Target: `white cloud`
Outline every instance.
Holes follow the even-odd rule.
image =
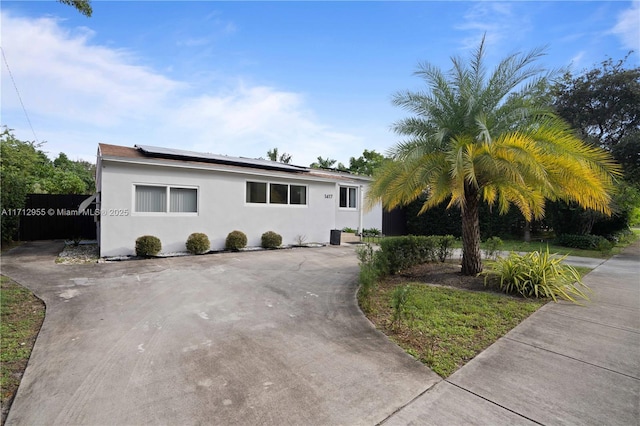
[[[131,146],[138,143],[249,157],[265,156],[268,149],[278,147],[280,151],[291,153],[296,164],[309,164],[319,155],[345,160],[360,153],[364,142],[358,137],[323,125],[308,108],[303,95],[263,85],[251,85],[239,79],[219,87],[201,86],[194,82],[172,79],[155,70],[141,65],[134,52],[102,46],[92,42],[94,35],[89,29],[65,29],[64,23],[52,18],[28,19],[1,12],[3,48],[38,137],[49,142],[43,147],[54,156],[63,151],[73,158],[93,159],[98,141]],[[16,137],[31,140],[31,132],[24,123],[24,115],[4,66],[2,73],[2,99],[3,123],[16,130]]]
[[[524,36],[531,28],[531,24],[526,15],[513,10],[515,6],[513,3],[501,2],[477,2],[472,5],[464,16],[462,22],[454,27],[458,30],[469,32],[469,36],[462,39],[462,45],[463,49],[472,49],[477,47],[482,36],[485,35],[485,40],[488,45],[496,45],[504,41],[512,42]]]
[[[619,37],[623,44],[624,48],[630,49],[640,53],[640,1],[634,1],[629,9],[625,10],[619,14],[616,24],[612,29],[611,32]]]

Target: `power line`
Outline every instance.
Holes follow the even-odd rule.
[[[0,50],[5,64],[12,82],[23,110],[30,128],[34,136],[35,142],[39,145],[38,139],[23,101],[15,81],[4,52],[4,50],[0,45]]]

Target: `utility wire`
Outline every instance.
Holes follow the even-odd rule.
[[[10,68],[5,55],[4,49],[0,45],[0,50],[5,64],[12,82],[23,110],[30,128],[34,136],[35,141],[38,146],[40,145],[36,134],[25,106],[17,86]]]

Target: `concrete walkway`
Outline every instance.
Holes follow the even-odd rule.
[[[566,303],[549,303],[447,379],[437,384],[394,414],[383,423],[387,425],[487,425],[510,424],[579,425],[640,425],[640,243],[636,243],[620,254],[601,264],[583,280],[593,289],[592,301],[584,307]]]

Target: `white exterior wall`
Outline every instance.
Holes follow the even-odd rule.
[[[337,207],[339,202],[338,186],[335,181],[319,182],[298,177],[253,170],[241,173],[116,162],[103,159],[100,163],[100,208],[105,214],[99,219],[100,256],[134,255],[136,238],[143,235],[155,235],[162,241],[162,252],[174,252],[185,251],[186,238],[193,232],[202,232],[208,235],[212,249],[223,249],[227,233],[237,229],[245,233],[248,238],[248,246],[259,246],[262,233],[273,230],[283,236],[283,244],[294,244],[298,235],[304,235],[307,242],[328,242],[331,229],[340,229],[346,226],[358,229],[360,217],[360,203],[356,211],[343,211]],[[198,189],[198,213],[135,213],[135,184],[189,187]],[[246,181],[307,185],[307,205],[287,205],[246,203]],[[380,208],[363,215],[371,225],[364,226],[381,228],[382,214]]]

